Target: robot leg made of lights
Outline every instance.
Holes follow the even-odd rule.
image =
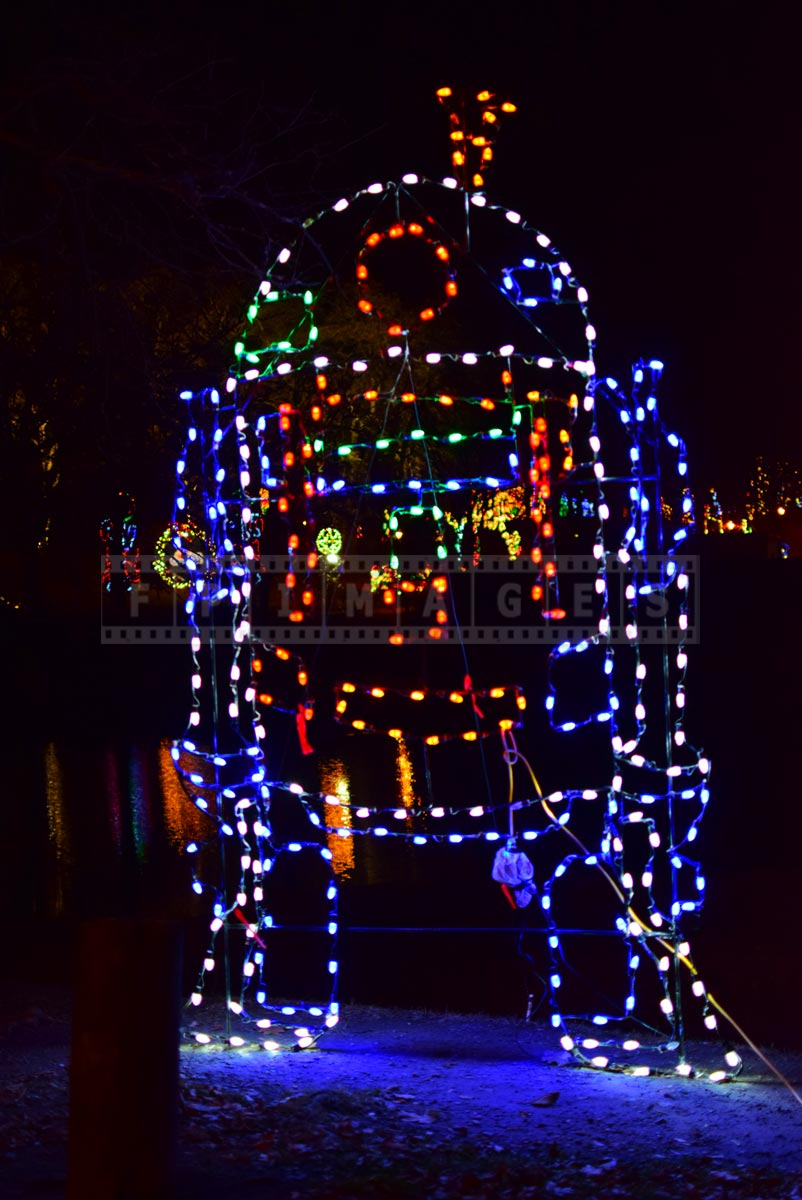
[[[610,379],[597,387],[597,403],[606,403],[628,432],[626,458],[609,479],[600,478],[599,510],[604,522],[612,505],[628,514],[628,524],[615,549],[598,542],[598,638],[560,644],[552,653],[547,705],[553,729],[581,743],[602,737],[608,744],[613,776],[606,787],[558,792],[544,798],[528,763],[524,761],[540,799],[544,820],[540,829],[527,836],[550,835],[549,871],[540,882],[540,902],[550,932],[552,1019],[566,1049],[597,1067],[616,1066],[646,1075],[651,1068],[638,1060],[643,1030],[651,1047],[678,1052],[678,1071],[690,1073],[685,1054],[684,989],[701,1001],[704,1026],[718,1028],[712,1003],[692,961],[685,926],[701,910],[705,880],[693,850],[709,797],[709,762],[686,740],[684,728],[687,643],[693,637],[693,572],[684,544],[693,527],[684,444],[660,422],[655,394],[662,363],[637,364],[629,397]],[[577,919],[568,900],[584,889],[596,913],[607,917],[611,965],[597,988],[593,1004],[578,1012],[565,1002],[572,983],[566,931]],[[581,654],[604,681],[595,709],[572,715],[561,697],[562,675],[576,664]],[[661,1028],[643,1022],[640,1013],[654,1005]],[[741,1061],[730,1046],[726,1053],[728,1067],[738,1070]],[[574,947],[590,931],[575,928]],[[523,758],[514,751],[511,765]]]
[[[184,594],[184,615],[190,632],[192,699],[186,734],[173,746],[172,757],[189,798],[208,819],[209,838],[186,847],[196,865],[192,888],[210,903],[209,944],[191,1001],[195,1007],[202,1003],[206,976],[216,968],[224,977],[228,1009],[256,1030],[256,1038],[268,1049],[277,1048],[287,1033],[297,1046],[309,1045],[338,1018],[333,986],[337,968],[331,949],[336,933],[337,891],[330,865],[331,856],[318,829],[319,817],[288,784],[267,779],[266,734],[259,705],[269,693],[271,672],[281,653],[259,644],[250,625],[254,589],[266,585],[260,574],[264,522],[258,485],[251,491],[251,455],[259,457],[261,428],[249,429],[233,402],[211,389],[198,394],[184,393],[189,409],[188,439],[178,465],[174,520],[167,534],[166,558],[172,565],[172,583]],[[325,994],[318,1004],[277,997],[271,986],[271,937],[277,929],[271,906],[271,882],[276,875],[288,875],[287,860],[293,862],[288,874],[300,880],[308,875],[327,910],[319,931],[325,944],[317,980]],[[276,833],[276,804],[280,810],[282,831]],[[196,1041],[210,1040],[207,1033],[196,1033]],[[233,1033],[233,1045],[247,1040]]]

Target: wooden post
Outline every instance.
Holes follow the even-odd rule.
[[[75,990],[71,1057],[67,1200],[168,1200],[173,1196],[176,1151],[182,942],[180,926],[171,922],[141,919],[105,919],[86,922],[80,933]]]

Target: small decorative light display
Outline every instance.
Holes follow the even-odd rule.
[[[526,879],[528,918],[548,957],[548,990],[555,1037],[584,1065],[642,1075],[666,1067],[691,1075],[685,1048],[685,1008],[693,1002],[711,1031],[720,1012],[693,964],[685,930],[701,909],[706,881],[694,850],[709,797],[709,760],[685,737],[686,675],[694,612],[686,545],[693,519],[684,442],[660,420],[656,397],[662,363],[638,362],[629,388],[597,378],[587,292],[551,240],[516,212],[489,202],[482,189],[500,116],[515,109],[483,91],[467,105],[445,87],[437,95],[450,110],[454,178],[374,183],[307,220],[296,242],[281,250],[257,292],[224,389],[185,393],[190,428],[179,466],[175,519],[159,548],[166,578],[186,591],[185,615],[191,632],[192,703],[186,735],[172,750],[187,795],[208,818],[210,837],[197,850],[193,887],[210,905],[210,941],[192,1004],[202,1004],[204,979],[222,960],[239,985],[230,1010],[245,1023],[251,1044],[307,1046],[336,1021],[337,892],[331,846],[363,837],[406,839],[414,845],[488,843],[495,879]],[[353,559],[360,560],[371,605],[361,604],[358,619],[386,645],[403,647],[411,640],[405,621],[413,602],[429,606],[425,643],[462,647],[466,665],[448,687],[370,677],[372,658],[354,654],[352,675],[334,688],[335,719],[354,733],[422,743],[426,753],[498,753],[506,766],[508,794],[465,800],[456,795],[383,805],[339,784],[333,794],[268,774],[269,720],[294,718],[301,751],[309,756],[315,682],[291,646],[312,645],[333,627],[340,579]],[[525,636],[543,646],[542,669],[523,649],[514,662],[523,679],[473,682],[467,673],[468,637],[458,608],[460,579],[495,556],[519,589]],[[287,863],[317,897],[318,992],[312,1001],[278,998],[271,977],[274,940],[291,929],[276,918],[270,896]],[[373,290],[373,255],[389,244],[426,246],[443,279],[410,320]],[[543,789],[515,738],[526,735],[524,685],[544,702],[552,740],[569,737],[576,743],[570,780]],[[581,986],[583,948],[593,940],[604,949],[601,978]],[[736,1073],[741,1062],[730,1046],[716,1080]]]
[[[158,575],[170,586],[178,590],[189,589],[194,578],[206,570],[208,550],[204,534],[190,521],[172,523],[159,537],[156,544],[153,566]]]
[[[327,563],[334,566],[339,562],[343,544],[342,534],[335,528],[328,527],[320,530],[316,539],[316,547]]]
[[[114,557],[119,555],[119,567],[125,589],[130,592],[135,584],[139,583],[141,577],[140,558],[137,542],[137,524],[135,499],[127,492],[119,492],[117,499],[118,512],[115,517],[102,518],[99,531],[104,557],[102,576],[102,585],[107,591],[111,591],[114,572]]]

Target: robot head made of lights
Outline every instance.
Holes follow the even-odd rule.
[[[652,1069],[633,1030],[645,1006],[666,1026],[660,1049],[679,1050],[678,1070],[687,1075],[679,1000],[684,971],[711,1030],[717,1024],[680,926],[701,908],[704,879],[691,850],[709,797],[707,760],[684,737],[685,689],[691,589],[682,551],[693,522],[684,445],[659,419],[655,394],[663,364],[639,362],[627,392],[611,379],[597,382],[587,292],[553,242],[516,212],[489,202],[483,188],[498,117],[511,108],[480,92],[478,132],[451,106],[452,176],[438,182],[414,174],[368,186],[305,221],[297,241],[280,250],[255,296],[224,388],[183,394],[190,412],[189,435],[179,463],[175,523],[202,526],[210,552],[185,601],[193,653],[192,706],[187,733],[172,753],[190,797],[209,816],[210,840],[233,866],[207,884],[198,870],[193,887],[212,899],[211,943],[193,1002],[199,1002],[221,928],[242,930],[241,993],[234,1010],[272,1033],[285,1029],[303,1046],[336,1021],[336,895],[332,843],[362,835],[426,842],[505,841],[497,826],[510,801],[399,811],[394,806],[343,801],[268,775],[265,750],[267,710],[294,718],[302,751],[311,754],[308,727],[315,705],[303,650],[353,619],[331,578],[352,568],[363,575],[358,612],[374,644],[465,644],[452,581],[494,555],[516,576],[524,616],[517,635],[550,647],[548,678],[540,687],[551,731],[574,736],[580,761],[597,756],[591,779],[543,795],[535,777],[516,806],[517,842],[535,859],[533,883],[550,953],[551,1021],[564,1046],[585,1063],[646,1074]],[[522,684],[505,682],[477,690],[468,675],[447,689],[397,688],[378,678],[337,684],[335,718],[353,731],[438,744],[498,736],[512,769],[526,701]],[[317,1004],[271,1000],[269,875],[297,855],[311,862],[325,906],[318,927],[331,941]],[[566,964],[572,933],[586,933],[571,911],[571,894],[588,895],[588,878],[605,894],[588,902],[616,939],[619,994],[566,1009]],[[650,619],[660,630],[662,689],[656,692],[640,633]],[[577,666],[595,681],[578,689],[572,678]],[[300,821],[280,816],[285,800],[297,805]]]

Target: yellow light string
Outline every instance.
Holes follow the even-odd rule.
[[[509,731],[502,731],[502,739],[504,746],[503,757],[508,769],[508,786],[509,802],[511,807],[514,790],[513,769],[515,762],[520,761],[525,765],[537,793],[540,806],[554,825],[563,831],[577,846],[585,857],[590,856],[590,852],[573,832],[560,822],[547,802],[529,761],[519,750],[513,734]],[[606,870],[602,864],[596,863],[616,893],[623,904],[625,898],[616,881]]]
[[[252,685],[257,703],[264,709],[270,708],[272,711],[296,714],[301,711],[306,721],[311,720],[314,715],[314,702],[309,695],[309,673],[304,659],[299,655],[279,646],[264,644],[251,657]],[[263,674],[269,678],[271,672],[264,670],[267,657],[286,663],[295,676],[293,683],[297,690],[297,699],[293,700],[277,701],[274,693],[265,690],[268,685],[262,679]]]
[[[508,791],[510,808],[512,808],[514,788],[513,765],[520,761],[526,768],[539,799],[540,805],[550,820],[574,842],[586,858],[590,856],[590,852],[575,834],[559,821],[547,802],[529,760],[519,751],[512,732],[503,732],[504,760],[508,769]],[[705,995],[708,1002],[732,1027],[753,1052],[790,1092],[796,1102],[802,1107],[802,1096],[782,1072],[757,1046],[730,1014],[705,987]],[[687,968],[693,978],[700,978],[699,972],[688,955],[679,952],[675,946],[658,935],[654,940]],[[616,880],[602,863],[594,863],[615,892],[622,904],[625,899],[624,893]],[[631,907],[627,905],[627,915],[648,935],[655,933]]]
[[[481,719],[484,715],[477,710],[477,699],[503,700],[509,697],[514,697],[517,710],[521,712],[527,707],[522,687],[516,685],[483,689],[441,691],[432,689],[415,689],[411,691],[385,687],[359,685],[343,682],[335,687],[336,700],[334,718],[338,723],[347,724],[356,731],[385,734],[395,740],[417,738],[431,747],[453,740],[476,741],[500,732],[503,739],[511,729],[521,727],[522,721],[507,717],[498,719],[486,731],[475,727],[462,732],[444,733],[416,734],[400,727],[381,727],[361,718],[348,719],[346,715],[349,703],[347,697],[357,694],[370,699],[383,700],[388,694],[399,699],[420,703],[429,698],[460,705],[469,700],[469,709]]]
[[[509,102],[500,102],[494,93],[484,90],[470,97],[449,87],[440,87],[436,94],[439,101],[449,112],[452,148],[452,165],[464,189],[468,191],[479,189],[484,186],[484,174],[493,159],[493,145],[498,129],[501,114],[507,115],[516,112],[516,106]],[[474,110],[468,115],[469,104]]]

